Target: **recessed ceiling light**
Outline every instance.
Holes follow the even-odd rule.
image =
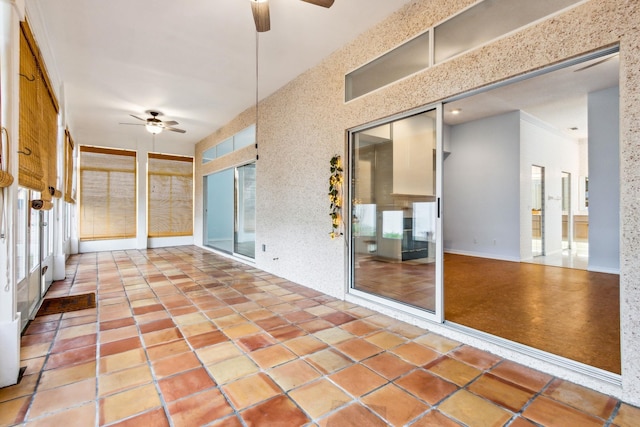
[[[456,109],[451,110],[451,113],[455,115],[457,115],[461,113],[462,109],[458,108]]]

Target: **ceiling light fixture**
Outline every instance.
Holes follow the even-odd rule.
[[[456,109],[451,110],[451,112],[453,115],[457,115],[461,113],[462,109],[458,108]]]
[[[146,130],[150,133],[155,135],[160,133],[163,131],[163,127],[160,123],[148,122],[145,126]]]

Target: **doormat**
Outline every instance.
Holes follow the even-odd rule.
[[[96,308],[95,293],[89,293],[85,294],[73,295],[63,297],[44,299],[40,308],[35,316],[39,316],[55,314],[92,308]]]

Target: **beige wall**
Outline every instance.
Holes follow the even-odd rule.
[[[345,296],[345,246],[342,239],[330,240],[331,228],[327,196],[330,158],[335,154],[345,155],[346,129],[441,100],[477,88],[619,43],[621,64],[620,94],[621,126],[621,313],[623,352],[622,387],[600,387],[632,403],[640,404],[640,357],[640,341],[636,335],[640,328],[640,316],[633,310],[640,306],[640,140],[640,31],[636,28],[640,18],[638,0],[590,0],[568,11],[350,102],[344,103],[344,75],[474,2],[470,0],[416,0],[329,57],[318,66],[306,72],[260,103],[258,139],[260,159],[257,164],[257,248],[265,243],[267,250],[256,254],[257,267],[341,298]],[[200,165],[202,151],[254,122],[255,112],[250,109],[196,146],[196,244],[202,243],[202,175],[253,158],[254,152],[238,153],[215,164]]]

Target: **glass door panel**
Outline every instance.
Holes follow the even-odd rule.
[[[545,206],[544,167],[533,165],[531,168],[531,192],[532,208],[531,212],[532,218],[532,253],[533,257],[542,256],[545,254],[544,247],[544,239],[545,235],[544,230]]]
[[[205,222],[204,245],[227,252],[232,253],[234,248],[234,169],[228,169],[205,177]]]
[[[255,222],[256,184],[256,174],[255,163],[236,168],[236,183],[237,187],[236,194],[236,212],[234,245],[235,253],[251,258],[255,258]]]
[[[352,289],[438,315],[441,310],[441,248],[439,208],[439,182],[441,155],[437,155],[440,145],[439,108],[352,133],[351,138],[350,190],[351,200],[351,228],[350,237]]]
[[[562,194],[561,198],[562,202],[562,249],[564,250],[572,248],[571,240],[572,231],[570,226],[572,222],[571,201],[571,174],[567,172],[562,172],[562,179],[561,183],[562,187]]]

